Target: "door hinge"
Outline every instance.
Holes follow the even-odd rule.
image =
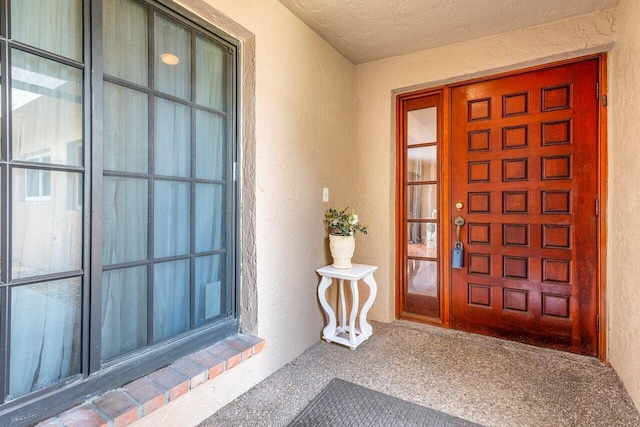
[[[607,95],[603,95],[602,98],[602,103],[603,107],[607,107],[608,105],[608,99]]]
[[[598,314],[596,317],[596,332],[600,332],[600,317]]]
[[[600,97],[600,92],[599,83],[596,83],[596,99],[597,101]]]
[[[237,181],[238,180],[237,167],[237,162],[233,162],[233,172],[232,170],[233,177],[233,181]]]
[[[599,216],[600,212],[600,204],[598,196],[595,201],[595,215],[598,216]]]

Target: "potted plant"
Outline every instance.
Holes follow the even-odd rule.
[[[355,235],[358,231],[367,235],[367,227],[359,222],[358,216],[353,212],[347,213],[347,208],[342,210],[330,209],[326,212],[324,221],[327,225],[329,232],[330,250],[334,261],[331,267],[341,269],[347,269],[352,267],[351,261],[355,248]]]

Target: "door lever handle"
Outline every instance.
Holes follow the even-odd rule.
[[[464,218],[460,216],[458,216],[454,221],[455,226],[456,224],[456,242],[460,242],[460,230],[463,225],[464,227],[465,222],[466,222]]]

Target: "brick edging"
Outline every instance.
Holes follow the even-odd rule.
[[[37,427],[123,427],[129,425],[207,381],[234,367],[262,351],[265,346],[265,340],[251,335],[238,334],[203,350],[180,359],[173,363],[121,387],[98,396],[78,406],[40,423]]]

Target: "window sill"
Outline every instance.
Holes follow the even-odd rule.
[[[37,427],[110,426],[125,426],[129,425],[207,381],[234,367],[262,351],[265,345],[264,339],[239,333],[205,349],[180,359],[170,365],[160,369],[119,388],[93,398],[89,401],[40,423]]]

